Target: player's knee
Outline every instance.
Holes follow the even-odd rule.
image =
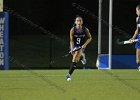
[[[80,55],[79,54],[76,58],[76,60],[78,63],[80,59]]]
[[[76,62],[77,63],[79,61],[78,58],[74,58],[73,57],[72,62]]]
[[[78,62],[79,61],[81,56],[79,55],[77,58]]]
[[[77,61],[76,57],[73,57],[72,62],[77,62]]]
[[[76,53],[75,51],[75,55],[74,53],[72,61],[74,62],[78,62],[80,59],[81,54],[78,50]]]
[[[76,60],[78,63],[80,59],[78,58]]]

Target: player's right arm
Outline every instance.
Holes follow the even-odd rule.
[[[136,22],[137,26],[136,24],[136,29],[132,38],[130,39],[135,39],[137,37],[138,33],[138,23],[137,25],[138,21],[138,17],[136,18]]]
[[[74,28],[75,27],[71,28],[70,33],[70,46],[71,52],[73,50],[74,44],[74,36],[73,38],[74,32]]]

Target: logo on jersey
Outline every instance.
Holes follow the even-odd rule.
[[[81,35],[74,35],[74,37],[85,37],[85,34]]]

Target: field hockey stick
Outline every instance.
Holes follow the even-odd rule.
[[[117,41],[118,46],[119,45],[128,44],[139,41],[139,39],[130,40],[120,41],[118,38]]]
[[[70,50],[66,55],[62,56],[62,58],[66,58],[67,57],[73,52],[80,50],[82,47],[76,47],[78,48],[74,48],[71,52]],[[60,61],[61,60],[63,59],[57,59],[59,60],[51,61],[50,64],[53,64]]]
[[[73,52],[80,50],[82,47],[76,47],[78,48],[74,48],[72,51],[68,51],[70,52],[65,55],[61,57],[67,57],[68,56]]]

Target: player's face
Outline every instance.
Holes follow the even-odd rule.
[[[77,17],[75,21],[76,26],[80,27],[81,25],[82,27],[83,21],[81,17]]]
[[[136,13],[139,17],[140,15],[140,9],[136,8]]]

